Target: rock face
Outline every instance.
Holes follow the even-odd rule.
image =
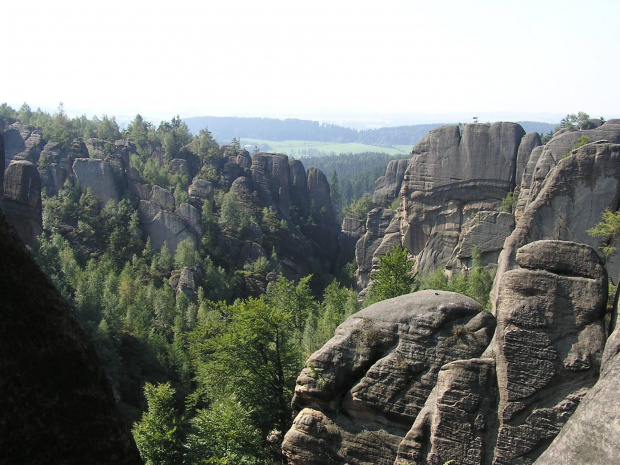
[[[493,292],[493,298],[497,298],[497,287],[501,274],[515,266],[516,250],[526,244],[537,240],[550,239],[572,241],[586,244],[597,248],[601,243],[600,238],[589,236],[586,231],[599,222],[605,209],[616,211],[620,202],[620,144],[592,143],[580,148],[571,156],[561,160],[549,173],[535,199],[528,204],[511,235],[507,238],[498,263],[498,275]],[[613,257],[605,263],[610,276],[617,276],[620,271],[620,265],[617,258]]]
[[[408,158],[399,160],[393,160],[388,163],[385,175],[376,180],[375,185],[375,190],[373,196],[373,202],[378,205],[389,206],[393,200],[399,197],[400,191],[409,162]]]
[[[494,318],[486,310],[479,313],[476,302],[458,294],[426,290],[375,304],[348,319],[324,347],[311,356],[298,379],[292,406],[296,417],[282,448],[293,465],[328,463],[369,464],[468,464],[532,464],[548,446],[597,380],[605,343],[604,315],[607,297],[607,273],[595,250],[586,245],[562,241],[537,241],[520,248],[516,255],[517,268],[503,274],[500,285],[496,329]],[[610,349],[604,369],[612,373],[620,341]]]
[[[614,329],[607,342],[603,355],[603,362],[599,380],[588,392],[556,438],[535,463],[539,465],[554,465],[560,463],[579,463],[597,465],[603,465],[613,463],[617,460],[620,449],[620,426],[618,422],[618,413],[620,409],[620,397],[617,390],[620,384],[620,332],[617,325],[618,305],[617,299],[612,321]]]
[[[418,260],[418,269],[434,268],[447,261],[452,255],[459,241],[461,228],[465,221],[480,211],[499,211],[502,199],[515,187],[518,148],[525,134],[520,126],[512,123],[466,124],[461,135],[458,126],[445,126],[432,131],[414,147],[412,159],[406,172],[401,191],[401,207],[405,213],[401,220],[401,233],[403,244]]]
[[[536,459],[551,440],[555,437],[587,391],[596,382],[606,337],[603,318],[607,299],[607,274],[595,250],[586,245],[559,241],[538,241],[522,247],[517,253],[516,262],[521,267],[505,273],[501,278],[497,309],[496,356],[498,385],[500,393],[498,411],[500,423],[493,464],[509,464]]]
[[[36,166],[27,161],[21,160],[11,162],[5,174],[3,208],[7,219],[15,228],[23,241],[28,244],[32,244],[37,236],[42,232],[41,179]]]
[[[3,289],[0,295],[0,310],[2,317],[0,328],[0,401],[0,463],[76,464],[81,463],[103,464],[114,463],[135,465],[142,463],[130,432],[125,428],[116,407],[112,391],[92,345],[84,331],[73,317],[68,306],[48,279],[41,271],[0,212],[0,255],[2,259],[0,274]]]
[[[121,197],[121,193],[112,165],[107,161],[96,159],[76,158],[73,164],[73,171],[75,178],[82,186],[90,188],[95,196],[101,200],[104,205],[111,200],[118,201]]]
[[[490,341],[495,322],[491,314],[480,310],[478,303],[460,294],[438,291],[424,291],[377,303],[352,316],[336,330],[336,335],[321,349],[311,356],[298,379],[292,405],[296,416],[293,426],[284,439],[283,450],[291,464],[328,463],[371,464],[392,464],[396,457],[398,446],[423,406],[435,384],[440,368],[451,361],[479,356]]]

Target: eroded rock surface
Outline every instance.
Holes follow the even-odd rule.
[[[515,187],[516,167],[518,150],[525,133],[519,125],[511,123],[467,124],[461,133],[458,126],[445,126],[432,131],[414,147],[412,159],[406,172],[401,191],[401,207],[404,211],[401,221],[401,233],[403,244],[417,259],[419,269],[432,269],[446,262],[452,255],[459,241],[462,225],[480,211],[500,211],[501,201]]]
[[[479,304],[471,299],[455,293],[439,291],[423,291],[377,303],[352,316],[336,330],[336,335],[321,349],[311,356],[298,379],[293,402],[293,409],[297,415],[293,427],[285,437],[283,449],[292,464],[323,463],[376,464],[392,464],[396,458],[398,446],[411,426],[434,386],[441,367],[451,361],[479,356],[490,341],[495,323],[491,314],[480,310]]]
[[[22,241],[28,244],[32,244],[37,236],[42,232],[42,216],[41,183],[40,175],[35,165],[28,161],[22,160],[13,160],[6,171],[4,181],[4,192],[3,207],[7,220],[17,231]]]
[[[505,273],[501,279],[497,309],[496,353],[499,394],[498,416],[500,423],[493,464],[530,463],[542,453],[548,444],[557,434],[597,378],[606,337],[603,318],[607,299],[607,274],[595,250],[586,245],[560,241],[538,241],[522,247],[516,254],[516,262],[521,267]]]
[[[548,239],[570,241],[587,244],[596,248],[604,242],[599,238],[591,236],[586,231],[600,221],[606,208],[616,212],[620,201],[620,145],[607,143],[592,143],[579,148],[571,156],[561,160],[556,167],[551,170],[537,196],[525,209],[511,235],[507,238],[498,263],[498,273],[491,299],[496,300],[499,281],[502,274],[515,266],[516,252],[518,248],[531,242]],[[620,272],[619,260],[613,256],[605,262],[609,276],[617,276]]]

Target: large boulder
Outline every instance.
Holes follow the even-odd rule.
[[[292,405],[296,416],[293,426],[284,438],[283,449],[291,464],[347,463],[352,464],[392,464],[396,458],[398,446],[413,423],[435,385],[440,368],[451,361],[478,357],[490,341],[495,324],[492,314],[480,310],[479,304],[468,297],[445,291],[421,291],[374,304],[350,317],[337,329],[334,337],[322,348],[311,356],[298,378]]]
[[[586,245],[560,241],[538,241],[522,247],[516,254],[517,269],[506,272],[501,278],[497,308],[496,365],[499,394],[498,416],[499,428],[493,464],[530,463],[538,457],[560,430],[598,376],[606,336],[604,319],[607,297],[607,273],[595,250]]]
[[[27,244],[32,244],[36,238],[42,231],[42,216],[41,183],[40,175],[35,165],[28,161],[22,160],[12,160],[5,174],[3,208],[7,219],[17,231],[21,239]]]
[[[2,261],[0,268],[0,280],[2,287],[0,294],[0,380],[0,463],[75,464],[138,464],[142,463],[131,434],[124,425],[117,409],[111,388],[91,341],[73,316],[71,310],[60,294],[39,268],[0,212],[0,254]]]

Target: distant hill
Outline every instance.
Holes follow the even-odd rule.
[[[229,143],[233,138],[254,139],[270,141],[286,141],[290,140],[307,141],[316,141],[336,143],[360,143],[373,146],[390,147],[397,145],[413,145],[421,139],[431,130],[448,123],[422,124],[364,130],[352,129],[334,124],[308,120],[246,117],[221,117],[206,116],[187,118],[183,120],[193,134],[197,134],[201,129],[208,129],[219,143]],[[518,123],[522,125],[526,132],[537,132],[545,134],[554,129],[555,125],[548,123],[524,121]]]

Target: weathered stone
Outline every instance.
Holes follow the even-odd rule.
[[[179,243],[189,238],[197,245],[198,241],[198,237],[196,231],[182,218],[176,214],[164,208],[156,202],[148,201],[139,201],[138,210],[141,227],[148,237],[150,237],[154,248],[159,250],[166,242],[169,249],[174,253]]]
[[[0,408],[0,463],[13,464],[138,464],[142,463],[131,434],[124,425],[117,409],[111,388],[91,341],[74,317],[71,310],[60,294],[35,263],[30,254],[11,229],[0,210],[0,280],[2,287],[0,294],[0,309],[2,321],[0,325]]]
[[[211,207],[213,207],[214,195],[214,191],[212,183],[208,181],[195,178],[189,187],[188,192],[190,199],[191,204],[198,208],[202,208],[206,200]]]
[[[498,409],[500,424],[493,464],[510,464],[526,460],[534,460],[541,454],[549,440],[555,437],[588,389],[594,384],[599,370],[605,339],[603,316],[607,297],[607,275],[596,252],[586,245],[556,241],[538,241],[527,246],[518,253],[518,262],[526,266],[504,273],[501,279],[497,309],[496,355],[498,384],[500,396]],[[517,414],[503,414],[513,409],[513,404],[517,404]]]
[[[377,205],[388,207],[399,195],[404,177],[409,163],[409,159],[401,159],[399,160],[391,160],[388,164],[385,175],[379,178],[375,182],[375,188],[373,196],[373,202]]]
[[[174,174],[179,174],[177,175],[186,176],[189,180],[191,177],[191,173],[187,161],[183,159],[177,159],[175,158],[169,162],[168,167],[170,172]]]
[[[454,361],[443,366],[438,375],[436,387],[428,399],[424,412],[419,414],[413,426],[399,446],[398,456],[393,465],[404,465],[414,463],[443,464],[447,462],[466,465],[478,465],[491,462],[493,449],[497,432],[497,408],[495,366],[494,359],[471,359]]]
[[[127,185],[127,192],[129,196],[133,198],[135,204],[141,200],[149,200],[151,191],[150,185],[141,177],[137,169],[133,167],[125,170],[125,177]]]
[[[417,258],[417,267],[422,270],[434,268],[446,262],[453,254],[459,242],[462,225],[473,215],[482,210],[499,211],[502,199],[515,187],[517,152],[525,131],[514,123],[466,124],[461,135],[458,126],[444,126],[432,131],[413,148],[413,159],[409,163],[401,188],[401,205],[404,214],[401,219],[401,233],[403,245]]]
[[[530,161],[533,150],[542,145],[542,142],[539,134],[535,132],[524,135],[518,148],[516,167],[515,190],[514,188],[513,196],[515,203],[516,203],[521,191],[524,174]],[[529,189],[529,180],[526,187]]]
[[[43,147],[42,130],[22,123],[17,122],[10,125],[4,134],[5,144],[5,160],[2,166],[5,171],[12,160],[24,160],[29,161],[36,165],[38,162],[41,151]]]
[[[37,167],[30,162],[23,160],[13,160],[5,172],[4,185],[4,198],[2,202],[7,221],[16,229],[21,239],[27,244],[32,244],[36,238],[42,231],[41,179]]]
[[[91,189],[94,196],[100,199],[104,205],[110,200],[119,201],[121,197],[121,192],[112,165],[107,161],[96,159],[76,158],[72,167],[75,178],[81,186]]]
[[[187,222],[187,223],[196,233],[198,237],[202,236],[202,228],[200,224],[201,219],[201,215],[199,210],[195,207],[187,203],[182,203],[176,208],[175,213]]]
[[[596,248],[603,243],[600,239],[589,235],[586,231],[599,222],[605,209],[615,211],[620,203],[620,144],[603,144],[589,144],[580,148],[571,156],[560,161],[550,173],[536,198],[530,202],[520,218],[512,234],[507,238],[498,263],[498,272],[492,293],[492,302],[497,299],[498,285],[502,274],[515,266],[516,250],[524,245],[538,240],[553,239],[583,243]],[[620,269],[620,260],[613,256],[605,262],[609,276],[618,276]]]
[[[292,405],[297,417],[283,444],[283,451],[295,464],[318,463],[320,453],[325,463],[378,464],[391,464],[395,460],[398,445],[410,427],[434,386],[440,368],[451,361],[479,356],[490,340],[495,321],[489,312],[481,312],[478,303],[462,295],[440,291],[421,291],[374,304],[352,316],[336,330],[336,335],[321,349],[312,355],[298,378]],[[322,439],[322,450],[312,452],[314,458],[301,460],[296,452],[317,439]],[[330,436],[338,439],[330,443],[321,434],[324,429],[331,430]],[[318,436],[314,437],[311,431],[318,431]]]
[[[481,254],[485,263],[496,263],[503,246],[505,240],[512,232],[514,228],[514,216],[508,213],[488,211],[479,211],[472,219],[468,220],[463,224],[459,242],[455,250],[455,257],[469,268],[472,265],[471,258],[476,247]]]
[[[342,262],[346,264],[355,259],[355,251],[356,245],[359,240],[365,233],[365,222],[356,218],[344,218],[341,227],[341,232],[339,238],[340,249],[342,252]]]
[[[174,197],[170,191],[159,186],[156,185],[152,187],[149,200],[155,203],[165,209],[170,211],[174,210],[175,205],[175,201]]]
[[[617,419],[620,411],[620,396],[618,396],[618,388],[620,380],[620,330],[616,326],[606,343],[603,355],[600,377],[596,383],[587,393],[555,439],[534,464],[539,465],[572,464],[606,465],[617,461],[620,444],[620,424]],[[615,316],[618,311],[618,301],[616,300]]]
[[[289,178],[290,174],[290,169],[287,155],[258,152],[252,155],[252,161],[251,170],[253,183],[259,197],[266,205],[276,207],[284,217],[288,217],[290,213]]]
[[[315,210],[310,212],[319,221],[325,224],[334,224],[334,215],[330,198],[330,188],[326,177],[320,170],[314,167],[310,167],[307,171],[307,176],[308,196],[311,207]]]
[[[307,175],[303,164],[298,160],[294,160],[290,163],[289,186],[291,205],[291,216],[297,220],[309,217],[310,213],[310,205],[308,195]]]
[[[357,241],[355,256],[358,267],[356,271],[356,275],[357,285],[361,288],[365,288],[369,283],[376,249],[381,245],[386,230],[390,225],[394,216],[394,211],[389,209],[375,208],[368,213],[365,227],[366,232],[358,242]]]

